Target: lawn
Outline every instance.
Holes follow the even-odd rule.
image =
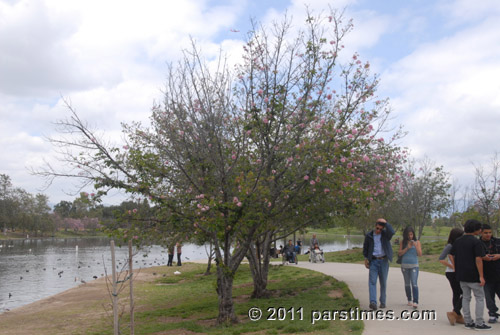
[[[136,290],[136,307],[135,322],[136,334],[347,334],[361,334],[363,329],[363,321],[322,321],[311,324],[311,311],[316,310],[342,310],[359,307],[359,302],[354,298],[345,284],[320,273],[294,267],[274,265],[270,270],[268,287],[273,294],[267,299],[249,299],[253,289],[250,270],[247,265],[242,265],[235,278],[233,293],[236,313],[240,321],[238,324],[229,326],[216,326],[215,322],[218,312],[217,296],[215,292],[215,275],[204,276],[205,265],[187,264],[181,268],[182,274],[177,276],[172,273],[179,268],[155,268],[157,279],[150,282],[138,284]],[[91,329],[82,330],[79,334],[112,334],[109,317],[97,321]],[[258,321],[250,321],[248,316],[250,308],[259,308],[262,312],[262,319]],[[122,320],[123,326],[123,334],[127,334],[126,325],[128,321],[125,313]]]

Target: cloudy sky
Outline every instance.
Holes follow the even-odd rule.
[[[68,115],[61,98],[69,99],[81,117],[104,131],[109,138],[120,139],[120,122],[146,121],[153,102],[161,99],[161,91],[166,75],[166,64],[176,60],[192,36],[207,56],[215,55],[220,47],[229,52],[240,49],[251,18],[266,22],[281,16],[286,11],[296,19],[303,17],[306,1],[310,9],[345,8],[345,16],[354,19],[354,30],[345,41],[347,52],[357,51],[381,77],[379,96],[390,98],[393,109],[393,125],[402,124],[408,133],[401,144],[409,148],[414,158],[428,157],[438,165],[443,165],[462,186],[472,184],[474,172],[473,163],[487,165],[496,151],[500,151],[500,1],[496,0],[295,0],[183,0],[175,1],[155,0],[141,1],[115,0],[0,0],[0,173],[10,175],[14,185],[33,193],[41,192],[44,181],[29,174],[28,167],[40,167],[45,159],[52,159],[55,150],[43,138],[55,133],[53,122]],[[69,180],[54,183],[45,191],[52,203],[75,198],[64,193],[74,191]],[[114,194],[107,201],[111,204],[121,197]]]

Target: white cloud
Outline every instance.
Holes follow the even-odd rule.
[[[406,129],[410,132],[405,142],[417,157],[427,155],[452,171],[465,183],[471,183],[473,175],[471,162],[486,163],[490,156],[499,149],[500,135],[497,130],[500,120],[500,83],[497,79],[500,75],[500,24],[497,16],[460,31],[449,37],[422,45],[411,54],[395,64],[383,75],[383,91],[394,97],[393,104],[400,122],[404,124]]]

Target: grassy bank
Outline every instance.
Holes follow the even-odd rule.
[[[236,314],[240,320],[240,324],[223,327],[215,325],[218,309],[214,275],[204,276],[205,265],[188,263],[179,268],[156,267],[142,270],[139,279],[135,281],[135,307],[136,334],[348,334],[362,334],[363,325],[362,321],[323,321],[311,324],[311,310],[341,310],[359,306],[358,301],[354,298],[345,284],[323,274],[289,266],[272,266],[269,276],[269,288],[272,294],[268,299],[249,299],[253,289],[249,266],[243,265],[235,277],[233,294]],[[109,306],[108,294],[103,280],[98,280],[55,297],[38,302],[26,309],[22,308],[0,316],[2,327],[2,334],[100,334],[112,334],[112,318]],[[280,314],[286,320],[265,320],[272,315],[269,307],[295,308],[294,321],[290,312]],[[122,334],[128,334],[127,301],[127,292],[123,292],[120,301],[123,305]],[[248,310],[258,306],[263,312],[263,319],[255,322],[249,320]],[[173,275],[174,270],[180,270],[182,275]],[[303,308],[300,314],[299,307]]]

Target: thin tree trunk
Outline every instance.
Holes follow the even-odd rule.
[[[135,329],[134,312],[134,294],[133,279],[134,281],[133,274],[133,259],[132,244],[132,240],[129,240],[128,246],[129,248],[129,269],[130,275],[129,273],[130,283],[129,285],[130,289],[130,335],[134,335],[135,332],[134,327]]]
[[[112,269],[112,290],[113,312],[113,319],[114,331],[114,335],[118,335],[119,333],[118,307],[118,303],[117,282],[116,266],[115,255],[115,245],[114,240],[111,240],[111,247]]]

